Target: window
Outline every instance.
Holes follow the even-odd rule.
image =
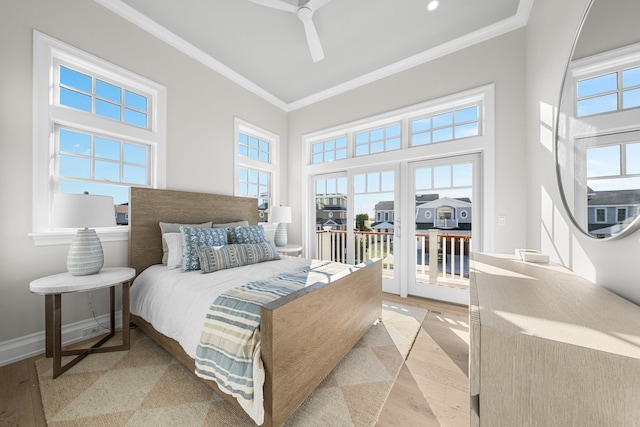
[[[617,112],[640,107],[640,48],[637,44],[617,49],[605,54],[601,54],[575,61],[571,68],[573,79],[575,117],[581,117],[595,116],[606,113]]]
[[[335,160],[339,160],[347,158],[347,136],[343,136],[318,142],[312,144],[312,163],[318,163],[327,162]]]
[[[128,216],[122,207],[129,201],[129,189],[131,185],[151,187],[164,187],[165,153],[166,88],[143,77],[35,31],[34,36],[34,102],[36,119],[34,137],[34,178],[36,185],[34,193],[33,236],[36,245],[62,243],[56,236],[65,236],[59,233],[52,234],[50,220],[51,205],[56,193],[80,193],[87,191],[92,194],[113,196],[116,206],[117,224],[126,224]],[[126,230],[107,233],[114,239],[126,238]]]
[[[467,138],[483,136],[483,99],[477,97],[452,100],[443,105],[410,108],[383,118],[373,118],[341,128],[308,141],[309,165],[324,164],[338,160],[348,160],[383,153],[401,153],[403,149],[426,146],[430,144],[448,142]]]
[[[494,181],[494,162],[495,106],[494,85],[491,84],[378,114],[302,135],[302,181],[301,186],[303,243],[309,253],[313,254],[316,235],[312,231],[314,206],[319,206],[314,199],[314,183],[319,179],[331,175],[345,174],[349,179],[349,195],[342,201],[356,216],[361,212],[358,202],[371,195],[399,190],[406,184],[407,174],[413,162],[446,157],[462,153],[482,153],[482,168],[472,169],[464,165],[457,165],[446,170],[432,167],[427,178],[429,191],[448,183],[447,189],[454,187],[454,191],[467,192],[472,172],[481,178],[484,186]],[[318,154],[323,143],[345,135],[347,159],[333,161],[323,161]],[[449,132],[459,139],[448,140],[437,143],[416,144],[416,134],[434,130],[433,117],[436,117],[437,129],[451,128]],[[481,212],[487,215],[473,216],[473,220],[492,230],[493,223],[488,212]],[[430,212],[431,218],[426,220],[425,206],[414,213],[415,217],[425,223],[434,223],[435,211]],[[369,216],[377,222],[384,221],[384,210],[379,205],[377,210],[371,208]],[[371,171],[393,169],[394,175],[379,181]],[[430,118],[429,128],[419,127],[417,120]],[[389,222],[400,220],[396,212],[389,216]],[[487,198],[492,199],[492,193],[485,188],[483,192]],[[383,186],[393,182],[398,183],[398,188]],[[448,113],[450,117],[439,117]],[[403,205],[399,210],[409,207]]]
[[[640,67],[629,68],[577,81],[576,86],[576,93],[577,117],[581,117],[615,111],[632,108],[640,106]]]
[[[76,130],[68,127],[58,126],[56,133],[56,145],[58,154],[55,158],[56,165],[55,169],[59,178],[59,191],[63,193],[77,193],[85,190],[92,194],[104,194],[113,196],[115,204],[122,204],[127,202],[129,197],[129,185],[148,186],[150,182],[149,163],[150,148],[144,144],[139,144],[90,132]]]
[[[148,128],[148,107],[149,97],[127,89],[121,85],[107,82],[97,77],[77,71],[64,65],[58,65],[59,104],[90,113],[143,128]]]
[[[234,118],[234,129],[236,144],[235,156],[236,162],[235,194],[240,196],[253,197],[257,199],[259,222],[268,222],[269,208],[275,200],[275,190],[277,186],[277,149],[279,142],[278,136],[238,118]]]
[[[622,223],[620,222],[624,222],[627,217],[627,208],[617,208],[617,222]]]
[[[620,134],[614,134],[597,137],[578,139],[575,143],[582,143],[586,152],[586,171],[587,185],[594,191],[613,191],[637,189],[640,181],[640,132],[628,132]]]
[[[238,154],[242,157],[247,157],[253,160],[257,160],[261,162],[269,164],[270,162],[270,142],[264,140],[257,137],[243,132],[239,132],[238,145]]]
[[[400,124],[393,124],[387,126],[359,132],[355,133],[355,156],[359,156],[384,152],[401,149],[401,128]]]
[[[606,209],[604,208],[596,208],[595,210],[596,222],[599,223],[606,223]]]
[[[478,105],[472,106],[432,115],[415,118],[410,122],[411,142],[411,146],[418,146],[433,143],[443,142],[468,137],[480,135],[480,124],[479,109]]]

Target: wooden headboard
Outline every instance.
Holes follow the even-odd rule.
[[[129,213],[129,266],[135,269],[138,274],[151,265],[160,263],[162,258],[162,242],[159,222],[180,223],[199,223],[211,221],[215,224],[246,220],[252,225],[258,224],[258,205],[257,199],[244,197],[155,189],[132,187],[130,192]]]

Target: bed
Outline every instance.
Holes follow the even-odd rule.
[[[264,365],[265,377],[263,389],[265,426],[281,426],[341,360],[353,346],[381,315],[382,293],[382,273],[380,261],[375,261],[327,283],[318,282],[263,305],[260,312],[261,358]],[[129,223],[129,266],[135,268],[139,275],[148,268],[159,264],[162,257],[162,243],[159,222],[184,223],[194,224],[210,221],[216,224],[245,220],[252,225],[258,224],[257,200],[248,198],[189,192],[139,188],[131,188]],[[195,368],[195,361],[175,338],[160,333],[150,321],[134,314],[131,319],[139,328],[193,372]],[[234,406],[240,407],[234,397],[221,392],[214,381],[203,380]],[[300,262],[286,258],[282,260],[296,266]]]

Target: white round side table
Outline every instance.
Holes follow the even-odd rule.
[[[45,357],[53,357],[53,378],[56,378],[81,360],[89,354],[107,352],[128,350],[130,346],[129,324],[130,320],[129,301],[129,290],[131,282],[135,275],[135,269],[126,267],[104,267],[99,273],[85,276],[74,276],[67,272],[44,277],[30,282],[30,292],[45,295]],[[61,344],[61,295],[65,293],[82,292],[105,288],[110,287],[110,332],[89,348],[63,350]],[[102,347],[100,346],[115,335],[115,287],[122,283],[122,345]],[[61,366],[61,356],[78,355],[74,359]]]

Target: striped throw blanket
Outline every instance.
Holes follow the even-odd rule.
[[[264,421],[263,388],[265,375],[260,353],[260,309],[262,305],[316,282],[330,282],[333,275],[346,270],[353,270],[353,266],[326,261],[322,261],[300,269],[263,280],[258,280],[223,293],[211,305],[203,325],[201,339],[196,352],[196,375],[216,382],[222,391],[235,397],[246,412],[259,426]]]

